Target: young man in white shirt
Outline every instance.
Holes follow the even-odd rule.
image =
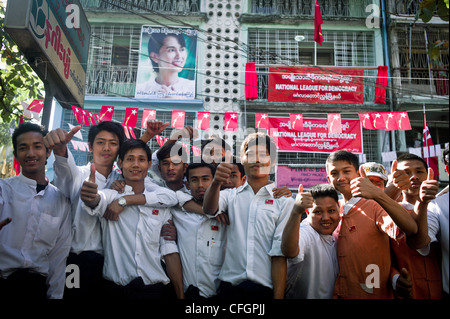
[[[283,233],[282,242],[282,251],[288,258],[288,274],[286,294],[286,299],[329,299],[333,297],[334,286],[339,270],[336,248],[336,240],[332,235],[340,221],[340,209],[337,191],[329,184],[319,184],[311,187],[310,192],[303,192],[303,186],[300,184],[295,204]],[[306,212],[308,217],[301,222],[301,215]]]
[[[21,167],[21,172],[18,176],[0,180],[0,220],[4,222],[0,230],[0,300],[9,299],[24,299],[34,300],[43,298],[62,299],[64,290],[66,270],[66,259],[69,253],[71,242],[70,202],[57,188],[50,184],[45,175],[46,161],[52,151],[45,147],[43,139],[47,132],[43,127],[28,122],[22,124],[14,131],[13,136],[14,155]]]
[[[84,180],[89,176],[91,167],[90,163],[84,166],[77,166],[73,157],[67,146],[74,135],[80,130],[82,126],[77,126],[68,133],[60,128],[52,131],[44,138],[44,142],[47,147],[52,149],[55,156],[54,168],[55,174],[54,184],[72,201],[72,224],[73,236],[71,252],[67,260],[68,264],[77,264],[80,270],[80,288],[74,289],[66,289],[64,298],[88,298],[98,295],[102,289],[103,247],[101,239],[101,231],[100,224],[97,218],[89,215],[81,206],[80,195],[80,190]],[[89,128],[88,138],[89,148],[93,155],[93,163],[95,167],[96,184],[99,189],[108,189],[114,181],[121,178],[119,173],[113,169],[119,149],[125,138],[124,129],[120,123],[105,121]],[[177,202],[176,195],[171,192],[152,183],[147,179],[146,186],[148,193],[145,198],[147,205],[174,206]],[[112,219],[117,219],[124,205],[130,205],[145,204],[141,196],[127,195],[122,205],[116,200],[109,206],[105,216]]]
[[[224,263],[219,277],[222,282],[219,288],[219,299],[257,299],[284,298],[286,283],[286,259],[281,250],[281,241],[282,233],[294,203],[294,199],[283,197],[276,199],[273,196],[274,183],[269,183],[269,173],[276,163],[276,145],[272,138],[266,134],[255,133],[247,136],[241,147],[241,162],[244,167],[247,178],[246,184],[238,188],[221,190],[221,185],[229,180],[233,167],[228,156],[226,162],[218,165],[213,182],[206,192],[203,205],[204,212],[211,215],[224,211],[228,212],[230,224],[227,228],[227,243]]]
[[[170,295],[167,287],[173,287],[168,283],[172,283],[178,298],[184,299],[181,264],[176,243],[160,236],[162,226],[171,218],[170,208],[142,205],[126,206],[118,220],[108,220],[104,216],[107,206],[115,200],[120,199],[123,195],[114,190],[104,189],[99,191],[92,185],[95,181],[95,172],[92,168],[89,180],[84,182],[81,191],[82,206],[91,215],[99,219],[101,224],[105,258],[103,270],[103,276],[107,281],[105,293],[111,298],[144,299],[162,299]],[[141,140],[126,140],[120,149],[118,165],[121,169],[126,185],[124,194],[136,195],[144,197],[145,185],[145,179],[151,163],[151,152],[148,146]],[[165,260],[167,275],[161,264],[161,257]]]

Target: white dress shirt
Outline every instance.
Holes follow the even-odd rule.
[[[220,283],[219,276],[225,253],[226,233],[226,227],[215,220],[203,215],[184,211],[185,210],[175,206],[172,210],[173,220],[177,230],[178,247],[183,268],[183,282],[185,291],[191,285],[198,288],[201,296],[208,298],[216,295],[218,287]],[[184,193],[192,198],[189,194],[189,192],[185,187],[181,190],[177,191],[177,195]]]
[[[78,254],[84,251],[93,251],[103,255],[103,248],[101,238],[101,228],[98,218],[90,215],[82,209],[82,202],[80,199],[80,193],[83,182],[89,178],[90,172],[90,163],[80,167],[76,165],[72,154],[67,150],[68,154],[67,158],[55,155],[54,169],[55,171],[55,184],[65,195],[71,199],[72,205],[72,220],[73,236],[71,252]],[[144,193],[148,206],[170,207],[178,203],[175,193],[152,183],[150,178],[145,178],[146,192]],[[113,169],[107,178],[97,171],[95,174],[95,181],[98,186],[98,190],[109,189],[111,185],[115,180],[122,179],[121,174]]]
[[[334,287],[339,268],[337,259],[336,242],[332,235],[326,235],[320,234],[311,226],[309,218],[305,218],[300,225],[299,236],[299,253],[296,257],[288,259],[288,271],[286,293],[286,299],[331,299],[333,296]]]
[[[224,263],[219,278],[223,281],[236,285],[247,279],[267,287],[273,288],[271,272],[271,256],[283,256],[281,249],[281,241],[282,233],[294,203],[294,199],[284,197],[276,199],[273,196],[274,183],[263,186],[256,195],[248,182],[238,188],[221,190],[219,201],[219,212],[228,211],[230,224],[227,228],[227,242]]]
[[[83,208],[91,215],[99,219],[101,223],[105,259],[103,270],[104,278],[123,286],[140,276],[146,285],[150,285],[158,283],[168,284],[170,281],[161,265],[161,258],[165,255],[178,252],[176,242],[166,240],[160,235],[162,226],[171,218],[170,208],[153,207],[142,205],[126,206],[120,215],[118,221],[110,221],[102,217],[108,205],[121,196],[134,194],[131,187],[126,184],[124,193],[120,194],[114,190],[105,189],[98,192],[101,198],[99,203],[94,210],[82,203]]]
[[[36,192],[37,182],[20,174],[18,176],[6,179],[0,179],[0,221],[9,217],[13,220],[0,231],[0,276],[6,278],[17,269],[28,268],[47,277],[48,290],[46,295],[50,298],[62,298],[65,284],[66,268],[66,259],[69,253],[71,243],[70,202],[58,189],[49,183],[43,191]]]
[[[430,242],[439,241],[441,246],[442,254],[442,276],[443,290],[449,295],[449,193],[439,196],[428,205],[427,219],[428,223],[428,234],[430,238]],[[425,249],[417,250],[423,255],[428,255],[430,250],[430,244]]]

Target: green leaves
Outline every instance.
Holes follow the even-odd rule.
[[[29,65],[25,57],[20,51],[18,47],[10,37],[4,28],[5,12],[2,4],[0,4],[0,37],[1,41],[0,52],[0,122],[4,122],[8,123],[12,120],[18,121],[19,117],[23,111],[20,101],[30,102],[35,99],[43,99],[44,86],[42,82]]]
[[[423,0],[420,4],[419,10],[416,14],[416,20],[420,19],[426,23],[432,19],[435,14],[445,21],[449,21],[449,0]]]

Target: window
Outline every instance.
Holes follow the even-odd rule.
[[[111,64],[117,66],[128,66],[129,62],[130,48],[130,39],[129,37],[119,36],[114,36],[112,50]]]

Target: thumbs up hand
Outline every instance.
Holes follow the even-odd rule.
[[[231,154],[226,154],[225,157],[225,161],[219,164],[216,169],[213,182],[216,184],[221,185],[227,182],[231,176],[232,168],[233,170],[233,164],[231,164]]]
[[[359,168],[359,173],[360,177],[351,180],[350,185],[352,197],[362,197],[368,199],[376,199],[383,191],[379,188],[374,185],[367,176],[362,165]]]
[[[394,160],[392,164],[391,170],[391,174],[389,176],[389,181],[397,188],[401,190],[406,190],[410,188],[411,186],[410,176],[403,170],[398,170],[397,168],[397,164],[398,164],[397,160]]]
[[[411,298],[412,296],[412,282],[411,277],[407,269],[406,268],[402,268],[401,272],[400,277],[398,277],[396,285],[396,292],[399,297],[406,298]]]
[[[74,135],[81,129],[81,125],[79,125],[72,128],[72,130],[68,132],[60,128],[50,131],[44,138],[44,144],[47,149],[52,149],[55,155],[61,156],[63,157],[67,157],[67,146],[66,144],[70,142]]]
[[[434,173],[433,169],[429,168],[428,167],[428,171],[427,180],[423,181],[420,187],[419,198],[419,202],[421,202],[427,204],[431,201],[435,199],[437,194],[439,190],[439,182],[436,180],[434,180]]]
[[[298,189],[298,193],[295,199],[294,208],[298,213],[303,214],[308,208],[312,208],[313,206],[314,200],[312,194],[309,192],[304,192],[303,190],[303,186],[304,185],[300,184]]]
[[[91,164],[90,170],[90,174],[87,180],[84,181],[81,190],[80,196],[81,200],[85,203],[86,206],[93,208],[95,208],[98,204],[100,200],[100,196],[98,193],[98,186],[95,182],[95,171],[96,173],[95,165]]]

